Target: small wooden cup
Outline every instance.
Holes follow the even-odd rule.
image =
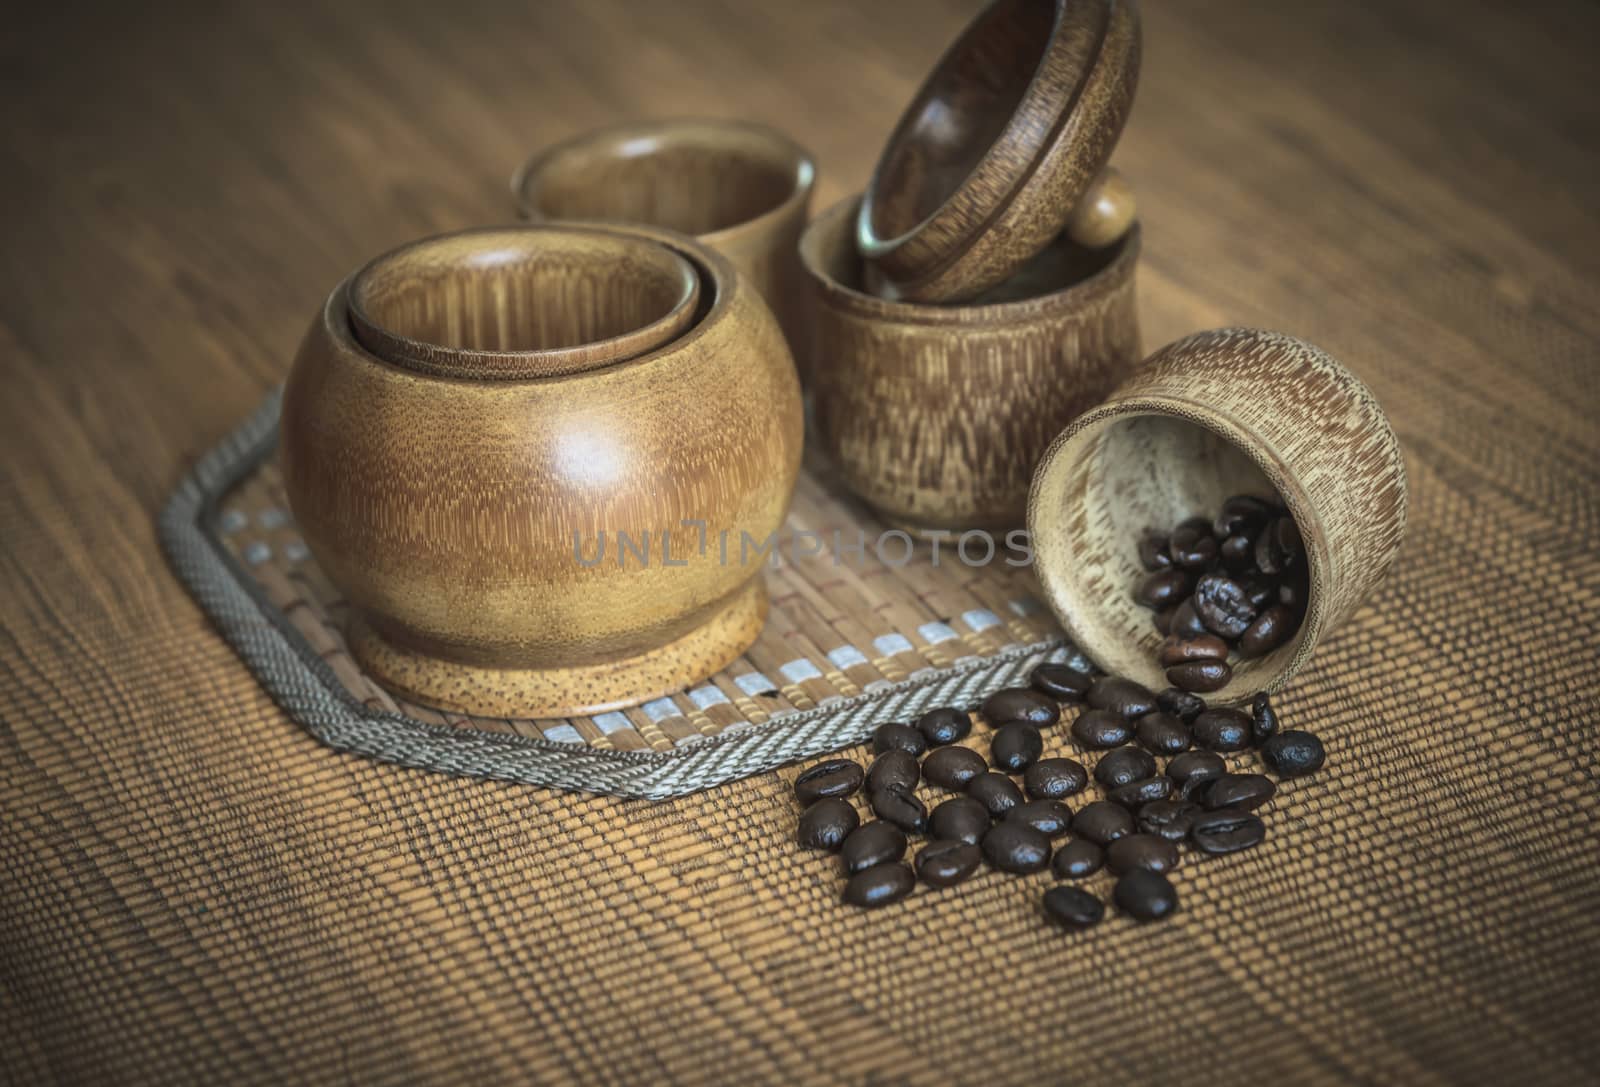
[[[1213,515],[1230,495],[1249,494],[1282,500],[1296,520],[1310,562],[1308,608],[1295,638],[1268,655],[1237,664],[1230,683],[1207,700],[1222,703],[1244,703],[1260,690],[1278,691],[1307,660],[1320,640],[1352,614],[1385,575],[1397,553],[1405,527],[1407,492],[1402,454],[1387,419],[1367,388],[1323,350],[1280,333],[1230,329],[1194,334],[1158,351],[1104,403],[1078,419],[1052,443],[1034,478],[1027,511],[1037,571],[1049,603],[1079,648],[1102,669],[1157,689],[1168,686],[1156,656],[1161,637],[1152,627],[1150,611],[1134,602],[1135,589],[1148,575],[1139,562],[1136,543],[1147,529],[1168,529],[1191,515]]]
[[[863,263],[854,246],[858,197],[841,202],[816,219],[802,238],[799,254],[810,280],[814,314],[813,389],[816,430],[846,485],[893,523],[913,531],[1021,527],[1032,471],[1047,445],[1075,416],[1101,400],[1140,358],[1133,275],[1140,243],[1137,227],[1108,249],[1090,251],[1063,239],[1039,255],[1017,275],[970,305],[927,305],[884,300],[862,290]]]
[[[760,124],[722,120],[666,120],[604,128],[555,145],[531,157],[515,174],[511,186],[521,215],[530,221],[581,220],[643,223],[689,234],[728,257],[773,309],[800,359],[804,327],[794,303],[802,282],[794,249],[807,218],[816,172],[812,156],[783,134]]]
[[[281,456],[288,498],[308,548],[351,605],[350,652],[385,686],[423,704],[491,717],[555,717],[593,713],[661,696],[713,673],[749,646],[767,614],[759,566],[722,560],[721,533],[763,540],[781,528],[798,472],[804,423],[792,360],[771,312],[726,258],[686,237],[648,227],[528,227],[452,234],[389,254],[334,291],[302,343],[283,400]],[[483,346],[515,349],[548,342],[521,292],[543,244],[570,257],[573,235],[591,241],[594,252],[655,247],[670,257],[644,279],[620,266],[564,297],[595,313],[629,312],[626,295],[683,261],[694,271],[700,297],[688,327],[669,341],[626,360],[597,356],[552,376],[509,375]],[[361,296],[404,350],[373,352],[355,335],[347,299]],[[429,255],[427,278],[415,288],[387,280],[416,265],[418,253]],[[495,329],[487,341],[462,329]]]

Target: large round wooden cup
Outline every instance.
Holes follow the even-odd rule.
[[[1037,571],[1048,601],[1076,644],[1102,669],[1157,689],[1167,686],[1156,657],[1161,639],[1133,592],[1148,575],[1140,565],[1136,546],[1142,532],[1172,527],[1191,515],[1214,515],[1226,497],[1242,493],[1281,500],[1296,520],[1309,562],[1308,609],[1295,637],[1268,655],[1237,664],[1231,682],[1207,700],[1242,703],[1261,690],[1277,691],[1304,665],[1319,642],[1354,612],[1384,577],[1397,553],[1405,527],[1407,493],[1402,453],[1385,415],[1366,386],[1325,352],[1290,336],[1245,328],[1193,334],[1157,352],[1103,404],[1077,419],[1050,447],[1035,476],[1027,511]]]
[[[759,633],[767,606],[758,566],[721,561],[720,534],[764,540],[781,527],[797,476],[802,442],[802,401],[789,352],[770,311],[726,258],[680,234],[646,228],[529,227],[456,234],[396,251],[333,292],[302,344],[286,389],[282,417],[282,465],[291,506],[314,558],[351,604],[350,650],[369,673],[392,690],[426,705],[492,717],[548,717],[593,713],[654,698],[707,676],[741,653]],[[583,348],[530,319],[531,314],[627,314],[653,325],[677,295],[664,288],[645,306],[608,294],[667,284],[678,259],[693,270],[699,301],[682,332],[629,358],[599,347],[551,376],[508,376],[499,356]],[[555,276],[575,230],[601,246],[614,238],[656,253],[606,275]],[[360,295],[369,319],[402,346],[371,350],[357,337],[348,298]],[[437,268],[420,286],[394,272],[419,254],[459,262],[459,276]],[[580,324],[612,341],[630,339],[630,330],[599,320]],[[524,291],[565,283],[555,310]],[[461,329],[495,328],[491,343]]]

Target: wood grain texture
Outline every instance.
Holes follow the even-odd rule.
[[[1135,601],[1135,589],[1147,577],[1136,551],[1141,534],[1217,512],[1231,495],[1251,494],[1286,505],[1298,526],[1310,566],[1308,611],[1295,636],[1270,654],[1238,663],[1228,684],[1206,698],[1213,703],[1246,703],[1261,689],[1275,694],[1307,663],[1318,644],[1354,613],[1389,573],[1405,532],[1407,495],[1404,463],[1392,427],[1368,389],[1325,351],[1286,335],[1247,328],[1200,332],[1161,348],[1101,404],[1083,414],[1053,442],[1040,461],[1029,498],[1028,521],[1036,552],[1035,570],[1055,613],[1061,617],[1075,643],[1103,669],[1160,690],[1166,683],[1156,654],[1162,638],[1151,626],[1149,610]]]
[[[0,940],[0,1078],[18,1082],[1042,1083],[1372,1083],[1422,1087],[1585,1082],[1600,1063],[1597,741],[1600,539],[1600,111],[1589,77],[1600,12],[1587,3],[1474,0],[1208,0],[1147,5],[1140,97],[1116,156],[1141,197],[1140,320],[1149,345],[1229,324],[1283,329],[1321,345],[1363,379],[1388,411],[1407,456],[1411,527],[1393,574],[1276,701],[1287,725],[1317,729],[1330,753],[1322,775],[1286,785],[1266,809],[1272,835],[1256,853],[1178,870],[1181,914],[1159,929],[1109,920],[1085,939],[1065,939],[1038,917],[1044,881],[993,875],[871,915],[839,911],[836,874],[792,845],[791,770],[665,805],[575,797],[375,766],[322,748],[267,699],[164,566],[151,521],[182,472],[282,382],[311,312],[351,268],[410,238],[507,219],[506,177],[530,150],[603,125],[660,113],[750,117],[780,127],[817,154],[823,207],[861,188],[904,102],[979,4],[959,2],[309,4],[86,7],[70,1],[31,8],[1,40],[7,241],[0,259]],[[998,968],[979,1015],[925,1014]],[[1135,1023],[1137,1044],[1105,1044]]]

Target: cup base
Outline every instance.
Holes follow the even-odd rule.
[[[348,633],[350,653],[367,673],[388,691],[425,706],[476,716],[521,719],[587,716],[634,706],[668,694],[721,670],[754,642],[767,618],[768,599],[763,580],[758,576],[741,588],[699,626],[671,642],[628,658],[552,668],[503,668],[472,665],[424,654],[386,640],[359,617],[352,617]]]

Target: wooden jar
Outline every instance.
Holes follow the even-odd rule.
[[[1296,520],[1309,561],[1308,607],[1295,638],[1264,657],[1236,664],[1231,682],[1207,701],[1243,703],[1260,690],[1277,691],[1307,661],[1317,643],[1351,614],[1385,576],[1398,550],[1406,520],[1407,493],[1403,460],[1395,435],[1368,388],[1324,351],[1285,334],[1230,328],[1188,336],[1157,352],[1104,403],[1078,418],[1049,448],[1035,476],[1028,511],[1036,568],[1049,603],[1075,642],[1101,669],[1159,689],[1168,685],[1156,659],[1161,637],[1152,627],[1150,611],[1134,602],[1135,589],[1148,575],[1138,559],[1137,542],[1147,529],[1172,527],[1193,514],[1214,515],[1225,498],[1242,493],[1281,500]]]
[[[351,652],[379,682],[423,704],[487,716],[568,716],[638,703],[709,675],[743,651],[759,632],[767,605],[758,567],[719,561],[720,533],[764,539],[782,524],[798,471],[802,438],[802,403],[790,355],[770,311],[727,258],[681,235],[650,228],[543,226],[465,232],[397,250],[335,290],[303,341],[286,389],[282,417],[282,464],[290,502],[309,549],[352,607]],[[571,350],[618,339],[679,313],[671,270],[679,260],[692,270],[698,297],[686,328],[660,342],[596,350],[575,360]],[[426,349],[423,359],[358,340],[351,318],[352,286],[371,324]],[[553,372],[542,355],[569,355]],[[660,288],[646,305],[640,296],[649,282]]]
[[[864,292],[854,230],[859,197],[830,208],[808,228],[799,247],[814,307],[813,390],[816,431],[847,486],[894,524],[912,530],[1021,527],[1033,470],[1046,447],[1074,417],[1101,401],[1140,357],[1134,275],[1140,240],[1137,228],[1104,250],[1089,251],[1064,239],[1047,248],[1006,283],[968,305],[931,305],[886,300]]]

